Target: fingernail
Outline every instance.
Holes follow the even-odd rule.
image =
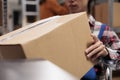
[[[85,53],[88,53],[87,49],[86,51],[85,49]]]

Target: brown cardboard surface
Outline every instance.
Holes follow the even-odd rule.
[[[100,21],[109,25],[109,7],[107,3],[101,3],[103,4],[96,5],[95,8],[95,16],[96,20]],[[120,9],[119,11],[120,7],[120,3],[114,2],[113,5],[113,24],[112,22],[114,28],[115,27],[120,27],[120,21],[119,23],[120,19],[119,16],[120,18]]]
[[[90,35],[90,30],[87,16],[85,12],[82,13],[72,14],[59,17],[51,20],[43,24],[39,25],[36,26],[38,27],[31,28],[25,31],[23,30],[30,27],[25,27],[20,29],[16,31],[0,37],[0,50],[2,54],[3,59],[14,59],[25,58],[30,59],[43,58],[51,61],[65,70],[80,78],[81,77],[92,67],[92,64],[88,61],[87,61],[85,57],[84,52],[89,42],[93,40],[92,39]],[[16,36],[15,34],[16,32]]]

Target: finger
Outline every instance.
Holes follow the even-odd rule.
[[[102,45],[98,47],[89,53],[87,56],[89,58],[95,55],[104,50],[105,47],[106,46]]]
[[[104,44],[100,41],[99,41],[89,47],[85,50],[86,54],[90,53],[92,51],[102,45]]]
[[[90,35],[92,36],[94,41],[97,42],[99,39],[93,34]]]
[[[105,52],[103,50],[91,58],[92,61],[94,61],[101,57],[103,56],[101,55]]]

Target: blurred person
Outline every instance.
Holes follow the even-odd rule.
[[[42,19],[54,16],[59,15],[64,15],[68,13],[68,9],[67,9],[66,5],[65,5],[63,0],[59,1],[61,0],[40,0],[40,19]]]
[[[94,0],[65,0],[66,6],[68,7],[69,11],[70,14],[77,13],[81,12],[86,11],[88,16],[88,21],[90,26],[91,32],[91,36],[92,36],[94,41],[92,42],[91,43],[91,44],[85,51],[86,58],[92,62],[94,62],[98,61],[102,58],[105,63],[109,61],[118,62],[120,61],[120,41],[118,37],[114,31],[110,29],[110,27],[106,25],[105,25],[102,23],[95,20],[91,14],[90,9],[91,2]],[[98,65],[95,65],[94,68],[90,69],[90,71],[88,71],[88,73],[83,76],[82,80],[100,80],[97,78],[96,67]],[[116,64],[117,66],[117,63]]]

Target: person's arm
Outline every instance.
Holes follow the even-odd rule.
[[[102,39],[102,43],[103,41],[105,46],[106,46],[108,53],[109,51],[109,56],[111,60],[120,60],[120,40],[116,34],[112,29],[111,31],[109,26],[107,26]]]
[[[63,6],[58,3],[57,0],[47,0],[48,6],[49,4],[49,9],[53,11],[55,14],[59,15],[63,15],[68,13],[68,10],[66,6]]]
[[[86,51],[87,55],[86,55],[88,59],[93,60],[94,60],[94,61],[100,57],[104,57],[102,58],[107,61],[108,60],[114,61],[117,67],[118,63],[119,61],[120,63],[120,41],[118,37],[114,31],[110,30],[110,27],[108,26],[106,26],[106,28],[102,37],[101,41],[96,38],[98,37],[93,36],[94,42],[91,46],[86,49]]]
[[[87,59],[92,61],[93,62],[97,62],[95,61],[101,57],[104,57],[108,55],[108,51],[106,49],[104,43],[103,45],[103,41],[102,43],[98,38],[99,37],[97,37],[93,34],[91,35],[93,39],[93,43],[92,41],[89,46],[86,50],[85,52],[86,54]]]

